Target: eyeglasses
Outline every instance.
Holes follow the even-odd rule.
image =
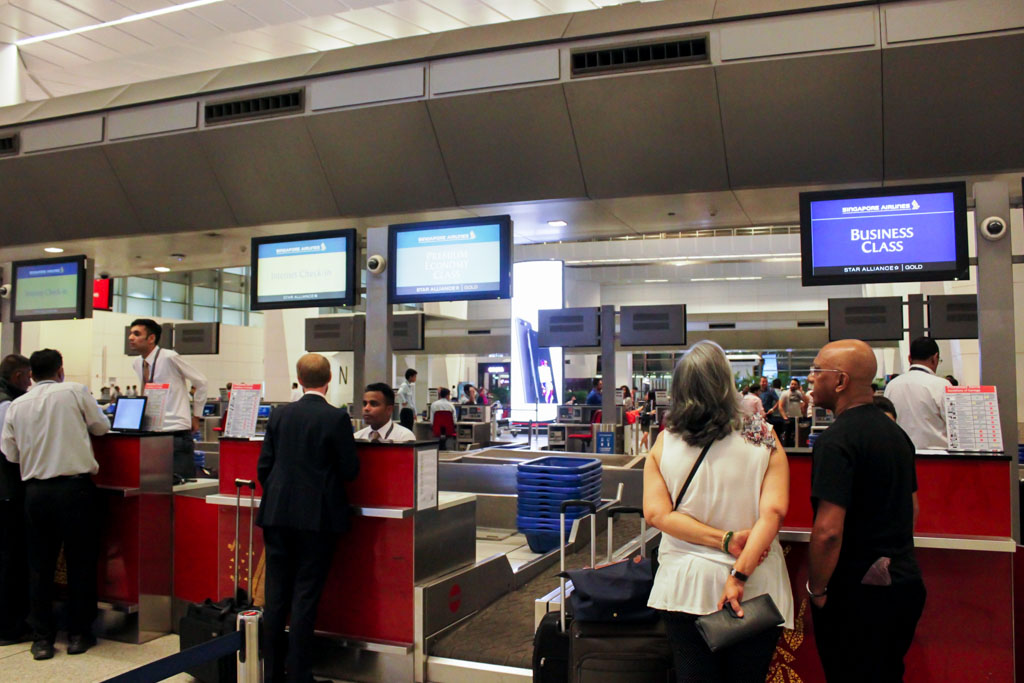
[[[836,369],[820,368],[821,367],[811,366],[809,369],[809,374],[820,374],[826,372],[830,372],[843,373],[846,371]]]

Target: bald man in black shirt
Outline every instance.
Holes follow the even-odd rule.
[[[814,446],[811,493],[815,516],[810,543],[809,579],[806,588],[811,597],[815,637],[827,681],[901,681],[904,669],[903,659],[910,646],[925,602],[926,592],[914,554],[913,529],[917,514],[915,448],[904,430],[874,405],[871,384],[877,364],[871,348],[860,340],[843,340],[824,346],[811,367],[816,405],[831,409],[837,417],[833,425],[818,438]]]

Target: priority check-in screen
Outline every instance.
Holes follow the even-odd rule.
[[[502,256],[501,227],[496,223],[460,227],[445,227],[434,229],[400,232],[397,236],[395,256],[395,294],[400,297],[413,297],[423,295],[451,294],[454,300],[465,294],[499,293],[501,289]]]
[[[21,320],[72,317],[78,312],[81,295],[79,289],[81,264],[77,261],[69,262],[51,262],[43,264],[30,264],[18,266],[15,271],[16,276],[14,310],[15,318]]]
[[[256,304],[270,304],[308,301],[313,305],[323,300],[344,299],[347,294],[347,271],[349,240],[345,237],[325,238],[262,243],[257,246],[257,281]]]
[[[953,280],[967,277],[966,220],[962,184],[947,191],[910,191],[888,194],[875,190],[860,193],[849,191],[813,193],[801,196],[801,224],[804,285],[925,280]]]

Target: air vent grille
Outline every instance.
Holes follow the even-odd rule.
[[[825,328],[825,322],[823,321],[797,321],[797,328]]]
[[[594,49],[574,50],[571,54],[571,72],[573,77],[594,75],[620,71],[657,68],[682,64],[708,62],[708,35],[702,35],[665,41],[625,44]]]
[[[736,329],[736,323],[731,322],[729,323],[709,323],[708,327],[712,330],[719,329]]]
[[[13,155],[18,153],[19,147],[19,137],[17,133],[16,134],[0,137],[0,155]]]
[[[204,109],[206,124],[218,124],[250,119],[276,116],[284,114],[304,111],[304,88],[285,92],[206,104]]]

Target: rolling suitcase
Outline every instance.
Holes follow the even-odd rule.
[[[594,502],[578,500],[567,500],[560,503],[560,578],[561,596],[559,612],[548,612],[542,619],[535,634],[533,656],[533,683],[566,683],[569,679],[569,657],[570,643],[569,634],[566,624],[568,619],[565,608],[565,579],[564,574],[566,570],[565,557],[565,512],[568,507],[579,506],[588,508],[592,514],[597,511]],[[591,523],[591,567],[596,563],[596,525]]]
[[[672,652],[661,619],[649,621],[627,622],[598,622],[573,620],[569,628],[569,683],[669,683],[675,680]],[[619,514],[641,514],[641,557],[645,556],[646,525],[642,518],[642,509],[620,507],[609,511],[609,525]],[[612,534],[608,535],[611,544]]]
[[[217,602],[208,598],[202,603],[189,605],[179,624],[180,650],[185,650],[238,630],[238,621],[240,612],[251,610],[251,597],[239,585],[239,527],[242,487],[250,488],[250,505],[248,575],[250,587],[252,580],[253,523],[255,513],[255,481],[236,479],[234,596]],[[237,679],[237,663],[235,655],[226,655],[216,660],[207,662],[186,672],[202,683],[234,683]]]

